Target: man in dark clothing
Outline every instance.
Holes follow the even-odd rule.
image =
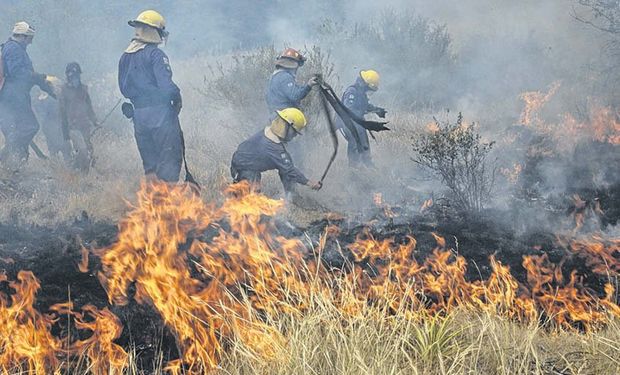
[[[30,91],[35,84],[49,94],[55,97],[49,77],[44,74],[39,74],[34,71],[32,62],[26,50],[27,46],[32,43],[35,29],[25,22],[18,22],[14,27],[12,36],[1,46],[1,50],[4,78],[4,83],[0,92],[0,127],[5,139],[5,145],[0,154],[0,159],[12,166],[19,167],[28,160],[28,147],[39,129],[39,124],[32,110]]]
[[[91,135],[93,130],[97,125],[97,120],[88,91],[88,87],[81,82],[81,68],[78,63],[72,62],[67,65],[65,72],[67,81],[62,87],[59,97],[60,116],[62,123],[62,131],[64,139],[71,142],[75,156],[73,161],[76,168],[87,173],[91,164],[93,153],[93,147],[91,141]]]
[[[167,55],[157,47],[169,35],[165,29],[165,19],[158,13],[151,10],[143,11],[135,20],[128,22],[137,32],[122,56],[119,63],[118,81],[122,94],[131,101],[134,108],[133,119],[136,141],[147,177],[155,176],[164,181],[177,183],[182,163],[182,135],[178,115],[182,106],[180,90],[172,79],[172,72]]]
[[[277,118],[277,112],[286,108],[295,108],[300,109],[300,103],[309,93],[314,85],[318,85],[318,78],[314,76],[308,80],[306,84],[299,84],[295,81],[298,68],[304,65],[306,59],[297,50],[290,48],[286,48],[276,61],[276,69],[271,76],[266,92],[266,100],[269,111],[269,120],[271,121]],[[303,160],[303,147],[296,141],[290,148],[295,157],[299,162]]]
[[[377,72],[373,70],[366,70],[361,72],[355,83],[346,89],[342,97],[342,101],[346,107],[359,117],[362,118],[369,113],[375,113],[384,119],[387,110],[370,104],[367,93],[377,91],[379,84],[379,76]],[[360,141],[359,148],[353,133],[339,119],[339,127],[344,137],[347,141],[347,153],[350,166],[357,166],[361,164],[369,167],[373,166],[370,154],[370,149],[368,133],[366,129],[360,125],[354,122],[354,126]]]
[[[277,169],[286,194],[293,192],[294,184],[299,184],[308,186],[315,190],[321,189],[320,183],[308,179],[294,164],[284,144],[295,138],[306,125],[306,119],[302,112],[295,108],[287,108],[277,112],[278,116],[270,126],[260,131],[239,145],[233,156],[231,164],[231,172],[234,182],[245,180],[255,184],[260,184],[262,172]]]

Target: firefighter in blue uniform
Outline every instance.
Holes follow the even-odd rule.
[[[319,182],[310,180],[295,166],[291,157],[287,150],[285,145],[300,133],[307,123],[304,114],[296,108],[286,108],[276,112],[277,116],[272,122],[270,126],[260,131],[239,145],[233,156],[231,164],[231,172],[234,182],[239,182],[245,180],[251,183],[259,185],[261,180],[261,173],[270,170],[277,170],[286,194],[292,193],[295,184],[305,185],[317,191],[321,187]]]
[[[342,97],[342,101],[346,107],[359,117],[363,118],[367,113],[375,113],[380,117],[384,119],[387,111],[370,103],[368,97],[369,92],[373,92],[378,90],[380,78],[378,73],[373,70],[362,70],[355,83],[346,89]],[[361,144],[358,146],[356,139],[349,129],[340,121],[340,129],[344,137],[347,141],[347,153],[350,166],[364,165],[370,167],[374,166],[373,165],[370,153],[370,147],[368,133],[366,129],[357,123],[353,123]]]
[[[135,28],[135,36],[120,59],[118,77],[121,93],[130,100],[134,108],[125,114],[133,118],[136,141],[147,178],[156,178],[168,182],[177,182],[182,164],[183,147],[181,130],[178,116],[182,106],[180,88],[172,81],[172,72],[167,55],[158,47],[168,36],[165,26],[165,19],[157,12],[150,9],[141,13],[135,20],[129,21],[129,25]]]
[[[35,32],[34,28],[25,22],[18,22],[13,29],[12,36],[1,46],[3,82],[0,94],[0,127],[5,139],[5,145],[0,154],[0,159],[9,166],[18,168],[28,160],[28,148],[40,127],[32,109],[30,91],[35,84],[51,96],[55,97],[52,83],[56,81],[55,77],[48,76],[34,71],[32,62],[27,52],[27,46],[32,43]]]
[[[318,78],[315,76],[311,77],[306,83],[301,84],[296,81],[297,70],[304,65],[306,58],[293,48],[286,48],[277,59],[275,65],[275,70],[272,74],[266,92],[266,100],[269,111],[269,120],[271,121],[278,117],[277,112],[287,108],[294,108],[301,109],[300,104],[303,99],[309,94],[313,86],[318,85]],[[290,145],[289,149],[299,164],[303,160],[303,147],[298,141]]]

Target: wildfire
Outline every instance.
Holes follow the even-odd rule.
[[[512,184],[516,184],[521,173],[523,168],[521,164],[519,163],[514,163],[513,168],[500,168],[500,173]]]
[[[523,93],[520,97],[525,104],[519,120],[520,124],[531,128],[542,134],[547,135],[557,143],[559,149],[563,151],[573,150],[576,144],[584,140],[590,140],[617,145],[620,145],[620,115],[617,110],[594,103],[589,106],[587,115],[584,120],[578,120],[572,113],[564,113],[558,117],[562,120],[558,122],[549,122],[542,118],[541,112],[546,104],[558,91],[560,84],[555,81],[546,93],[536,91]]]
[[[375,238],[370,230],[363,231],[353,243],[341,245],[338,241],[341,230],[336,226],[328,226],[318,242],[311,247],[298,240],[278,236],[274,218],[283,207],[283,201],[269,199],[244,184],[230,186],[221,205],[206,204],[188,188],[164,184],[146,185],[139,191],[137,203],[119,225],[118,239],[112,246],[92,251],[101,259],[102,269],[98,277],[106,290],[111,304],[127,304],[132,297],[139,303],[153,305],[175,337],[181,356],[166,365],[170,373],[196,373],[215,368],[224,350],[235,342],[241,342],[256,355],[273,360],[285,358],[286,337],[277,327],[269,324],[270,318],[284,314],[298,317],[318,300],[326,299],[338,308],[343,317],[356,317],[373,306],[379,307],[377,314],[397,314],[417,320],[463,308],[492,314],[524,322],[543,322],[559,328],[593,330],[620,316],[615,289],[611,282],[605,285],[604,295],[599,295],[582,285],[579,274],[549,261],[546,255],[524,257],[522,264],[528,278],[518,281],[507,265],[492,257],[488,277],[478,280],[469,280],[467,260],[451,249],[443,236],[433,234],[437,246],[424,260],[417,259],[417,241],[412,235],[402,240]],[[86,306],[78,313],[70,302],[54,306],[50,316],[39,313],[32,307],[38,284],[33,274],[23,272],[10,286],[15,291],[10,300],[0,293],[0,326],[6,334],[0,340],[0,370],[5,371],[22,363],[35,372],[49,372],[58,368],[60,355],[85,355],[100,373],[120,372],[126,367],[127,354],[113,342],[120,334],[122,328],[117,318],[108,310]],[[599,238],[592,241],[569,239],[565,243],[575,256],[586,259],[586,265],[599,275],[617,275],[620,269],[618,254],[619,241]],[[50,334],[51,327],[61,315],[69,315],[79,329],[93,332],[87,340],[67,342]],[[320,260],[331,245],[352,256],[344,269],[326,268]],[[86,266],[88,258],[83,253],[81,267]],[[135,288],[135,296],[129,294],[130,284]],[[381,195],[374,198],[383,203]]]
[[[9,297],[0,292],[0,325],[2,332],[0,339],[0,369],[3,374],[14,373],[35,373],[39,374],[50,373],[61,374],[61,358],[81,357],[85,356],[90,359],[90,371],[95,374],[109,374],[118,373],[126,367],[127,353],[120,347],[112,342],[119,337],[122,326],[116,317],[107,309],[99,310],[91,305],[84,306],[81,312],[74,312],[72,303],[58,304],[51,308],[52,314],[42,314],[34,308],[35,297],[40,285],[36,277],[29,271],[20,271],[15,281],[9,281],[5,274],[0,274],[0,282],[8,282],[8,287],[15,292]],[[78,329],[92,332],[91,336],[83,341],[65,340],[52,335],[51,330],[61,315],[74,317]]]

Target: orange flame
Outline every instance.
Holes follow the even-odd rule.
[[[131,299],[154,306],[175,336],[182,357],[167,364],[170,373],[203,372],[216,367],[227,342],[241,342],[258,356],[272,360],[282,357],[286,341],[279,329],[268,324],[270,317],[283,314],[300,315],[318,298],[330,299],[344,317],[356,317],[370,306],[387,306],[390,313],[418,319],[463,308],[497,315],[523,322],[547,322],[561,329],[597,329],[620,315],[613,284],[607,283],[602,296],[584,287],[577,272],[564,273],[563,263],[553,264],[546,255],[524,257],[522,264],[528,279],[520,283],[506,266],[491,256],[488,278],[469,280],[467,260],[450,248],[442,236],[432,232],[437,247],[422,261],[417,260],[415,237],[378,239],[368,230],[362,232],[354,242],[341,249],[338,240],[340,228],[329,225],[312,250],[297,239],[288,239],[278,235],[273,218],[283,206],[283,202],[270,199],[251,190],[247,184],[232,185],[221,205],[205,204],[190,188],[163,184],[144,184],[138,195],[137,203],[121,222],[117,243],[94,251],[101,259],[102,269],[98,276],[112,304],[125,304]],[[1,340],[0,367],[5,372],[20,366],[28,371],[49,373],[58,369],[60,355],[86,355],[96,373],[120,372],[126,367],[127,353],[113,342],[122,330],[120,322],[109,310],[86,306],[77,313],[70,302],[53,306],[51,316],[40,314],[33,307],[38,282],[31,273],[22,272],[10,286],[15,292],[10,299],[0,293],[0,326],[6,333]],[[600,275],[617,275],[620,269],[618,254],[619,240],[594,237],[587,240],[570,238],[564,242],[576,256],[586,258],[586,265]],[[50,334],[50,327],[61,313],[70,315],[79,329],[93,332],[86,340],[66,343]],[[353,257],[342,270],[327,269],[319,260],[331,245]],[[135,285],[135,296],[129,297],[129,285]],[[6,276],[0,273],[0,282],[7,282]]]

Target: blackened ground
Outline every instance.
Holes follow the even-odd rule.
[[[106,292],[101,286],[96,276],[96,270],[101,267],[96,257],[89,257],[89,270],[95,270],[84,274],[78,270],[82,247],[97,247],[109,245],[116,239],[117,227],[112,224],[91,222],[85,214],[82,219],[68,225],[62,225],[52,229],[34,226],[20,227],[0,224],[0,270],[5,270],[10,280],[15,280],[17,273],[22,270],[30,270],[40,280],[41,288],[37,295],[36,308],[42,312],[47,312],[50,306],[71,300],[78,310],[86,304],[92,304],[99,308],[107,307],[119,317],[124,327],[123,332],[117,343],[126,348],[135,348],[143,369],[151,369],[161,348],[172,357],[177,357],[177,352],[174,339],[165,328],[159,315],[150,306],[142,306],[132,302],[126,306],[112,306],[108,304]],[[60,336],[67,336],[67,321],[62,317],[53,328],[53,334]],[[7,283],[0,283],[0,292],[11,293]],[[73,334],[83,339],[88,336],[89,332],[76,332],[72,329]]]
[[[394,238],[396,243],[402,243],[412,236],[417,239],[416,258],[421,263],[437,245],[432,232],[446,238],[448,247],[467,259],[469,265],[467,277],[472,280],[488,277],[490,273],[489,258],[492,254],[504,264],[510,266],[513,275],[522,283],[526,284],[526,274],[521,264],[524,255],[546,253],[552,262],[565,261],[563,268],[566,277],[574,268],[583,279],[584,286],[603,296],[603,286],[607,279],[594,274],[585,268],[585,263],[557,244],[555,233],[544,226],[529,225],[526,231],[515,231],[515,213],[511,211],[487,211],[479,215],[457,214],[439,202],[424,214],[407,213],[407,208],[393,208],[398,216],[390,218],[384,216],[383,209],[378,208],[368,216],[374,219],[364,224],[341,221],[318,221],[303,230],[278,221],[277,230],[283,235],[317,242],[328,225],[337,224],[342,228],[337,240],[344,249],[368,228],[375,239]],[[41,289],[37,297],[37,308],[44,313],[53,304],[72,300],[77,308],[86,304],[92,304],[100,308],[109,307],[120,319],[125,328],[117,342],[127,348],[135,348],[145,372],[152,368],[156,354],[162,349],[167,358],[178,358],[178,353],[172,334],[165,328],[161,319],[153,309],[133,302],[126,306],[109,306],[106,294],[95,276],[100,266],[96,257],[90,257],[89,273],[81,273],[77,266],[80,261],[82,247],[101,247],[111,244],[117,236],[117,227],[111,223],[92,223],[84,213],[82,218],[70,224],[50,228],[31,226],[0,225],[0,270],[6,270],[10,279],[14,279],[20,270],[31,270],[41,282]],[[595,189],[583,199],[599,199],[607,212],[613,212],[606,220],[607,225],[617,222],[620,203],[617,191]],[[347,265],[336,245],[336,241],[332,239],[323,255],[326,264],[340,268]],[[558,208],[552,212],[570,219],[571,209],[569,198],[557,201]],[[53,328],[60,336],[66,332],[66,321],[61,321]],[[202,233],[195,236],[196,240],[207,241],[216,233]],[[0,292],[10,293],[7,283],[0,283]]]

